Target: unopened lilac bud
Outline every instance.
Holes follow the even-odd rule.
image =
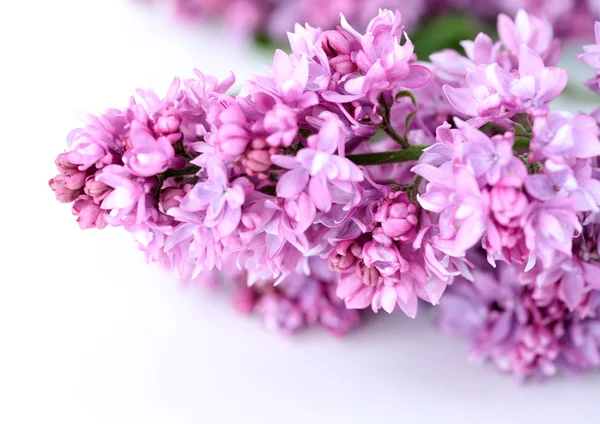
[[[347,38],[340,32],[336,30],[329,30],[323,32],[319,37],[324,51],[328,57],[334,57],[340,55],[348,55],[351,53],[351,49],[350,44]]]
[[[381,276],[381,275],[377,269],[368,267],[361,260],[356,266],[356,273],[361,279],[364,284],[368,286],[373,287],[377,285]]]
[[[68,161],[65,154],[59,154],[55,160],[55,164],[58,170],[61,174],[70,175],[74,174],[74,173],[78,172],[78,166]]]
[[[340,55],[333,58],[329,61],[331,67],[337,72],[342,75],[346,75],[355,72],[357,68],[355,63],[352,60],[350,55]]]
[[[211,139],[211,143],[215,146],[219,156],[224,159],[234,159],[243,154],[247,147],[249,142],[249,136],[245,129],[235,124],[226,124],[221,126]]]
[[[173,108],[169,108],[169,109],[162,111],[160,115],[156,118],[156,122],[154,126],[154,131],[161,135],[167,135],[179,132],[182,120],[182,119],[178,112]]]
[[[49,186],[55,193],[57,200],[62,203],[71,203],[82,193],[82,189],[70,189],[65,186],[66,178],[64,174],[60,174],[50,180],[49,181]]]
[[[353,240],[347,240],[339,242],[329,256],[328,259],[328,265],[331,270],[338,272],[345,272],[352,268],[357,262],[361,255],[362,248]]]
[[[80,171],[68,176],[65,180],[65,187],[69,189],[73,190],[82,189],[85,184],[87,177],[86,172]]]
[[[162,208],[165,212],[174,207],[179,207],[180,205],[181,199],[185,196],[186,192],[183,188],[177,187],[170,187],[161,191],[160,196],[160,203],[162,206]]]
[[[73,215],[78,217],[77,221],[82,229],[96,228],[100,229],[105,228],[107,224],[104,218],[106,212],[101,209],[100,206],[94,203],[93,199],[85,195],[80,195],[74,203],[72,209]]]
[[[417,214],[418,210],[417,206],[410,201],[407,194],[400,191],[388,193],[385,199],[378,203],[374,212],[373,216],[375,220],[380,223],[383,233],[387,236],[395,240],[402,242],[411,242],[416,233],[418,221]]]
[[[263,174],[267,172],[270,168],[272,164],[271,161],[271,156],[267,150],[250,150],[242,159],[242,163],[246,169],[247,173],[251,176]]]
[[[86,195],[90,196],[96,204],[100,204],[105,197],[112,191],[112,188],[100,181],[96,180],[95,176],[92,175],[87,178],[84,189]]]

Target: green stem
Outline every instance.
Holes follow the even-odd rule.
[[[407,139],[396,132],[391,123],[390,117],[391,105],[387,103],[383,100],[383,96],[379,96],[379,100],[381,107],[381,112],[382,122],[379,126],[388,136],[394,140],[405,149],[409,148],[410,145]]]
[[[192,165],[191,165],[184,168],[178,169],[169,169],[165,171],[165,172],[161,174],[163,180],[165,180],[172,177],[180,176],[193,175],[197,174],[200,170],[202,168]]]
[[[429,145],[410,145],[406,149],[394,151],[360,154],[347,155],[346,158],[358,165],[379,165],[388,164],[411,161],[415,161],[419,159],[424,149],[431,146]]]

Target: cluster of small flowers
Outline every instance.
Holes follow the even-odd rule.
[[[334,28],[339,20],[339,14],[343,13],[351,24],[358,28],[366,27],[370,16],[377,13],[378,8],[399,9],[403,11],[403,21],[405,26],[412,30],[429,17],[454,12],[464,13],[486,21],[500,13],[513,15],[521,8],[535,15],[545,16],[561,36],[588,36],[594,20],[600,18],[600,3],[595,0],[455,0],[441,2],[437,0],[339,0],[323,2],[316,0],[144,0],[153,3],[165,3],[173,9],[177,16],[186,20],[210,19],[223,16],[233,31],[246,35],[253,33],[266,34],[273,39],[282,41],[282,34],[293,28],[296,22],[304,22],[326,29]]]
[[[560,370],[573,375],[600,366],[600,297],[595,293],[587,293],[576,311],[570,311],[565,303],[559,300],[557,285],[548,286],[526,285],[522,283],[523,272],[513,266],[502,264],[495,269],[485,263],[484,257],[479,256],[480,265],[474,271],[474,283],[458,277],[440,305],[437,318],[440,330],[445,333],[469,338],[471,345],[471,358],[478,360],[490,359],[501,371],[513,373],[518,379],[533,378],[537,379],[554,375]]]
[[[414,318],[420,301],[444,305],[444,291],[460,298],[464,286],[471,284],[475,298],[490,265],[479,263],[474,252],[484,251],[489,264],[514,271],[515,296],[527,304],[528,315],[519,316],[521,326],[536,325],[538,311],[555,304],[552,314],[565,327],[578,320],[593,326],[600,260],[599,112],[593,115],[550,112],[547,104],[566,87],[567,72],[554,67],[560,49],[549,24],[520,10],[514,22],[502,14],[498,21],[499,41],[495,43],[484,34],[463,43],[467,58],[451,50],[434,53],[430,62],[418,62],[398,12],[381,10],[361,34],[343,18],[337,29],[325,31],[306,25],[289,34],[291,54],[277,50],[269,76],[253,76],[236,96],[226,93],[234,78],[220,82],[197,71],[197,79],[174,81],[165,99],[141,90],[124,111],[111,109],[69,136],[69,148],[55,160],[60,174],[49,182],[59,201],[70,203],[82,229],[120,226],[132,233],[148,259],[173,269],[184,279],[227,282],[233,289],[236,309],[261,315],[267,327],[287,332],[318,324],[340,335],[359,323],[361,309],[400,311]],[[549,363],[535,359],[524,365],[514,356],[484,352],[494,358],[509,359],[508,369],[528,376]],[[560,343],[558,356],[576,357],[577,343]],[[595,67],[599,46],[588,46],[581,59]],[[446,323],[442,313],[442,327],[457,327],[461,315]],[[587,351],[576,361],[597,365]],[[588,342],[584,347],[600,355],[599,345]],[[542,338],[526,346],[538,352]],[[502,279],[497,293],[485,299],[503,296]],[[469,331],[479,341],[480,326]]]

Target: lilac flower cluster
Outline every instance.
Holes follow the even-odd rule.
[[[495,269],[483,265],[474,272],[474,283],[460,278],[456,280],[440,307],[438,317],[439,329],[445,333],[469,338],[471,343],[471,358],[480,360],[489,358],[500,371],[513,373],[518,379],[549,377],[561,370],[568,373],[578,373],[600,366],[600,299],[597,292],[586,294],[585,299],[576,311],[570,311],[564,302],[559,301],[557,285],[547,286],[523,285],[521,271],[514,267],[504,264]]]
[[[304,22],[326,29],[335,28],[339,18],[339,13],[343,13],[352,24],[359,28],[367,27],[369,17],[377,13],[378,8],[400,9],[403,13],[403,22],[411,31],[432,16],[455,12],[465,13],[486,21],[500,13],[514,15],[520,8],[538,16],[545,16],[560,35],[579,36],[588,36],[594,20],[600,18],[600,4],[595,0],[454,0],[442,2],[438,0],[332,0],[324,3],[314,0],[144,0],[155,3],[167,3],[174,11],[177,16],[186,20],[211,19],[218,17],[224,17],[231,30],[245,35],[253,33],[263,33],[276,40],[282,40],[282,34],[292,29],[296,22]]]
[[[305,24],[289,34],[291,54],[277,51],[269,75],[250,78],[237,95],[227,94],[234,77],[221,81],[197,71],[194,79],[174,81],[164,99],[149,91],[139,91],[124,110],[111,109],[69,135],[67,150],[55,159],[59,174],[49,182],[59,201],[70,203],[81,228],[122,227],[132,234],[148,259],[174,269],[183,279],[221,283],[231,288],[236,309],[261,315],[266,326],[287,333],[316,324],[342,335],[360,322],[360,309],[397,311],[414,318],[420,302],[443,305],[440,327],[471,336],[477,352],[521,376],[548,374],[565,361],[575,370],[599,366],[600,349],[596,317],[600,247],[599,114],[550,112],[548,103],[565,89],[567,72],[556,67],[560,46],[547,22],[519,10],[514,21],[501,14],[498,20],[499,42],[484,34],[463,43],[466,57],[450,49],[432,54],[429,62],[419,62],[397,11],[381,10],[362,34],[343,18],[336,29],[324,31]],[[452,308],[463,303],[484,315],[475,319]],[[597,46],[588,46],[581,59],[595,67]]]

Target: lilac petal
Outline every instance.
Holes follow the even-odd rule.
[[[421,65],[411,65],[409,75],[404,79],[399,82],[400,85],[407,88],[417,88],[421,87],[427,83],[431,78],[432,74],[429,68]]]
[[[309,193],[312,200],[316,208],[324,212],[328,212],[332,206],[331,195],[328,187],[326,178],[322,175],[316,175],[311,178],[309,184]]]
[[[393,286],[389,285],[384,285],[378,294],[380,294],[380,300],[382,309],[389,313],[392,313],[396,305],[398,298],[396,291]]]
[[[290,79],[294,73],[294,66],[288,54],[281,50],[277,49],[274,55],[273,67],[275,82],[278,87],[282,87],[286,81]]]
[[[270,158],[273,164],[283,168],[289,169],[293,169],[299,167],[299,163],[296,157],[292,156],[282,155],[274,155]]]
[[[343,139],[343,129],[341,126],[341,122],[336,118],[331,118],[326,121],[319,131],[317,144],[316,146],[318,151],[333,154],[337,148],[339,142],[342,137]]]
[[[229,206],[225,206],[224,212],[221,220],[217,227],[218,232],[220,236],[224,237],[232,233],[236,229],[240,222],[242,213],[241,208],[233,208]]]
[[[333,91],[327,91],[322,94],[323,99],[329,102],[336,103],[348,103],[356,100],[363,96],[363,94],[346,94],[348,95],[338,93]]]
[[[216,187],[209,183],[197,183],[183,198],[180,207],[187,211],[196,211],[205,210],[217,194],[215,188]]]
[[[551,237],[558,241],[562,243],[566,242],[565,236],[560,222],[555,216],[550,214],[546,212],[541,212],[539,219],[539,228],[542,234],[547,237]]]
[[[305,169],[301,168],[297,168],[286,172],[282,175],[277,184],[276,189],[278,196],[287,199],[293,199],[297,197],[299,193],[303,191],[309,179],[309,172]]]
[[[520,46],[519,59],[519,74],[521,77],[527,75],[533,76],[537,78],[541,74],[541,70],[545,68],[544,63],[540,55],[526,45],[524,44]]]
[[[469,88],[455,88],[448,85],[444,85],[443,90],[449,102],[454,108],[463,113],[469,116],[478,116],[477,105],[472,93]]]
[[[525,186],[529,194],[534,197],[538,199],[543,201],[551,199],[555,197],[556,193],[553,186],[551,181],[549,180],[548,176],[539,174],[529,175],[525,181]]]
[[[402,311],[408,316],[412,318],[415,318],[417,313],[418,307],[418,299],[416,295],[410,298],[409,302],[405,304],[401,301],[398,301],[397,304]]]
[[[547,102],[557,97],[566,87],[568,80],[568,74],[566,70],[558,68],[545,68],[540,79],[539,93],[544,93],[541,100],[543,102]]]
[[[583,276],[579,273],[575,272],[566,272],[561,281],[560,291],[563,299],[570,311],[574,311],[583,299],[585,284]]]
[[[497,28],[500,39],[506,48],[510,51],[514,52],[518,52],[521,41],[515,24],[508,16],[504,14],[499,14],[497,20]]]
[[[223,162],[220,158],[215,155],[210,154],[206,159],[205,164],[208,176],[211,182],[217,186],[222,187],[227,187],[229,180],[227,171]]]

